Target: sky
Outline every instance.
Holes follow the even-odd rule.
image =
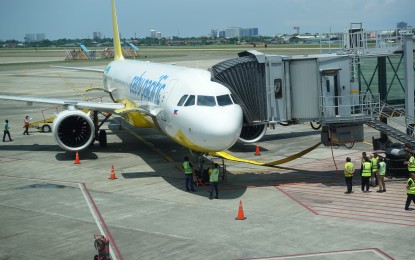
[[[208,35],[212,29],[225,29],[229,27],[259,28],[259,35],[269,36],[286,33],[292,35],[294,26],[300,26],[300,33],[313,33],[341,32],[350,27],[351,23],[362,23],[365,30],[385,30],[395,28],[397,23],[403,21],[415,27],[415,0],[258,0],[148,0],[144,1],[136,0],[116,0],[119,30],[122,36],[127,38],[136,37],[141,38],[149,36],[149,30],[155,30],[161,32],[162,36],[196,37]],[[112,38],[111,9],[110,0],[0,0],[0,40],[8,40],[12,39],[23,41],[26,33],[44,33],[47,39],[53,40],[60,39],[92,38],[94,32],[100,32],[105,36]]]

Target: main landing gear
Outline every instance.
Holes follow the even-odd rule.
[[[113,114],[109,113],[104,113],[96,111],[93,111],[93,119],[95,130],[95,136],[94,140],[99,142],[100,147],[106,147],[107,145],[107,135],[105,130],[99,128],[108,120],[108,118]],[[98,121],[98,113],[99,113],[105,117],[101,122],[100,124]]]

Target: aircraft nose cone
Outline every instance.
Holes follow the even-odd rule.
[[[238,139],[240,135],[242,126],[242,111],[240,107],[233,106],[226,109],[221,110],[216,113],[210,113],[202,117],[206,120],[203,125],[204,127],[200,129],[201,138],[204,142],[203,146],[208,148],[212,150],[219,151],[225,150],[232,146]]]

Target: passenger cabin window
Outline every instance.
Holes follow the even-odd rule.
[[[197,98],[197,105],[200,106],[215,106],[216,104],[215,97],[213,96],[206,96],[198,95]]]
[[[184,107],[185,106],[191,106],[195,105],[195,97],[194,95],[190,95],[186,102],[185,103]]]
[[[217,96],[217,101],[219,106],[224,106],[231,105],[233,104],[230,96],[228,95],[220,95],[222,96]]]
[[[186,95],[182,96],[182,97],[179,101],[177,105],[178,106],[182,106],[186,99],[187,99],[188,95]]]

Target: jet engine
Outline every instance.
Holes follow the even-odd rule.
[[[57,115],[53,122],[53,134],[59,146],[64,149],[68,151],[78,151],[82,150],[86,148],[93,142],[94,138],[94,125],[92,119],[88,115],[83,112],[79,110],[65,110]]]
[[[267,129],[267,125],[265,124],[262,124],[258,125],[244,125],[242,128],[241,135],[240,133],[239,141],[243,142],[244,143],[254,143],[259,141],[265,134]]]

